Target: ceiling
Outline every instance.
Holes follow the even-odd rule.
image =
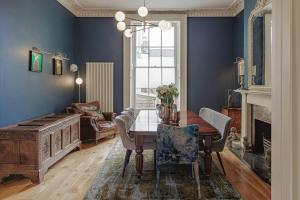
[[[149,10],[161,11],[172,10],[176,10],[181,11],[186,10],[209,9],[228,8],[234,4],[237,0],[146,0],[146,5]],[[98,9],[117,10],[134,11],[138,9],[143,4],[143,0],[73,0],[76,6],[86,10]]]

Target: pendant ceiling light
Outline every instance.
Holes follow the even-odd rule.
[[[115,18],[118,23],[117,24],[117,29],[120,31],[124,31],[124,35],[128,38],[132,37],[132,34],[139,31],[144,31],[147,29],[153,28],[154,27],[158,27],[163,31],[168,31],[171,29],[172,25],[171,23],[165,20],[163,20],[159,21],[158,25],[146,21],[146,17],[147,17],[149,12],[148,9],[145,4],[145,0],[144,1],[144,5],[138,8],[138,15],[143,19],[139,19],[131,18],[126,17],[125,13],[121,11],[116,12],[115,14]],[[126,24],[125,21],[127,19],[133,21],[141,22],[141,24],[136,24],[134,25],[130,24]],[[132,27],[136,27],[136,28],[141,27],[143,28],[139,29],[132,30]]]

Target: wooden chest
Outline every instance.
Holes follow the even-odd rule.
[[[43,179],[44,175],[50,166],[51,166],[75,148],[80,148],[80,114],[52,114],[46,116],[0,129],[0,179],[13,174],[19,174],[30,178],[35,183],[40,183]]]
[[[222,109],[222,113],[227,116],[228,116],[233,119],[232,120],[231,127],[235,127],[240,134],[241,130],[241,108],[233,108],[223,107]]]

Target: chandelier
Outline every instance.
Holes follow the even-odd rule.
[[[158,27],[163,31],[165,32],[171,29],[172,25],[171,23],[165,20],[161,20],[157,23],[159,24],[154,24],[147,21],[146,22],[146,18],[148,15],[148,9],[145,4],[145,0],[144,1],[144,5],[138,8],[138,15],[142,18],[140,19],[126,17],[125,13],[123,11],[119,11],[115,13],[115,18],[118,23],[117,24],[117,29],[120,31],[124,31],[124,35],[128,38],[132,37],[132,34],[139,31],[144,31],[151,28]],[[125,21],[127,19],[132,21],[141,22],[138,24],[126,24]],[[133,30],[132,29],[133,27],[137,27]],[[139,28],[140,26],[140,29],[137,29],[137,28]]]

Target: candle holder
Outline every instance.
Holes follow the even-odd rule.
[[[253,74],[252,77],[252,85],[257,85],[255,83],[256,75]]]
[[[244,82],[244,75],[239,75],[240,82],[239,80],[240,88],[241,90],[245,89]]]
[[[237,57],[235,62],[237,65],[237,69],[239,80],[239,82],[240,88],[238,88],[242,90],[245,89],[244,80],[245,74],[245,70],[244,59],[239,57]]]

